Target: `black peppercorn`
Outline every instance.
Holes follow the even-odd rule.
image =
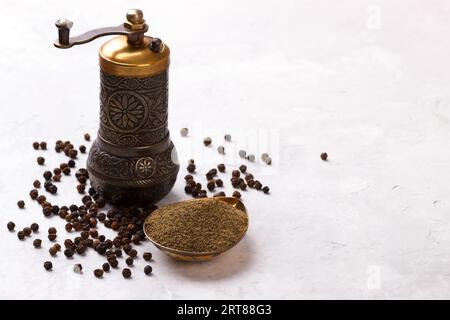
[[[323,161],[327,161],[328,155],[327,153],[321,153],[321,155],[320,156]]]
[[[134,258],[128,257],[125,261],[128,266],[134,265],[133,264],[134,260],[132,259]]]
[[[55,256],[57,253],[57,252],[56,248],[52,247],[50,248],[49,249],[49,253],[51,256]]]
[[[218,171],[222,173],[225,172],[226,169],[224,164],[218,164],[217,167]]]
[[[17,203],[17,206],[21,209],[23,209],[25,206],[25,202],[23,200],[19,200]]]
[[[61,178],[61,175],[54,175],[53,177],[53,181],[58,182],[60,182]]]
[[[61,175],[62,171],[60,168],[54,168],[53,171],[54,174],[57,175]]]
[[[268,194],[270,190],[271,189],[267,186],[264,186],[262,190],[265,194]]]
[[[45,180],[49,180],[51,179],[53,174],[52,173],[51,171],[45,171],[43,175],[43,176]]]
[[[184,188],[184,190],[187,194],[191,194],[193,190],[192,186],[190,185],[186,185]]]
[[[103,269],[95,269],[94,271],[94,275],[98,278],[104,277],[103,276],[104,272]]]
[[[254,177],[251,173],[247,173],[244,178],[245,178],[246,181],[253,180],[254,178]]]
[[[195,164],[189,164],[187,167],[187,171],[191,173],[194,173],[195,172],[196,168]]]
[[[43,165],[45,162],[45,158],[40,156],[38,157],[37,158],[37,162],[39,165]]]
[[[128,268],[124,268],[122,271],[122,273],[123,277],[127,279],[131,277],[131,273],[132,274],[130,269]]]
[[[40,248],[41,246],[42,240],[40,239],[35,239],[33,242],[33,246],[36,248]]]
[[[65,230],[68,232],[72,231],[73,227],[71,223],[67,223],[65,226]]]
[[[57,243],[53,245],[53,249],[54,247],[56,251],[60,251],[61,249],[61,245],[58,243]]]
[[[54,241],[57,237],[57,235],[55,234],[50,234],[49,233],[48,238],[50,241]]]
[[[71,158],[68,162],[68,167],[70,168],[74,168],[76,164],[74,160],[72,159]]]
[[[17,236],[20,240],[24,240],[25,239],[25,235],[23,231],[18,231]]]
[[[46,261],[45,263],[44,261],[44,266],[45,270],[49,271],[52,270],[53,267],[52,262],[48,261]]]
[[[247,167],[246,165],[241,165],[239,168],[239,169],[244,175],[246,173]]]
[[[38,190],[34,189],[32,189],[29,194],[30,196],[33,200],[37,199],[39,194],[38,195]]]
[[[232,197],[239,199],[241,198],[241,195],[239,191],[234,191],[232,195]]]
[[[144,268],[144,272],[147,276],[148,275],[152,273],[152,267],[150,265],[146,265]]]
[[[78,193],[83,194],[84,194],[86,185],[84,184],[79,184],[78,183],[77,188]]]
[[[69,167],[66,167],[62,169],[63,174],[67,176],[68,174],[69,176],[71,171]]]
[[[135,249],[131,249],[127,254],[131,257],[136,257],[137,255],[137,251]]]
[[[55,227],[51,227],[48,229],[48,233],[51,234],[56,234],[57,232],[56,228]]]
[[[68,153],[69,157],[73,159],[77,158],[78,152],[76,149],[70,149]]]
[[[207,138],[204,138],[203,142],[205,146],[207,146],[211,145],[212,141],[213,140],[209,137],[205,137]]]
[[[262,189],[262,185],[260,181],[256,180],[254,184],[254,186],[256,190],[260,190]]]
[[[236,177],[239,178],[240,176],[240,171],[238,170],[233,170],[232,173],[232,177]]]
[[[35,150],[38,150],[40,145],[39,142],[35,141],[32,145]]]
[[[213,197],[222,197],[226,196],[225,192],[221,191],[222,192],[219,192],[213,195]]]
[[[15,223],[11,221],[7,223],[7,227],[9,231],[13,231],[15,227]]]
[[[245,189],[246,191],[247,185],[244,181],[245,180],[241,180],[239,184],[240,189],[244,191]]]
[[[85,253],[87,249],[87,247],[82,243],[80,243],[76,248],[76,252],[81,255]]]
[[[254,188],[255,184],[255,181],[252,179],[248,180],[247,179],[247,184],[250,188]]]
[[[213,180],[208,180],[207,185],[207,187],[209,191],[213,191],[215,188],[215,181]]]
[[[148,252],[144,252],[143,255],[144,260],[149,261],[152,259],[152,253]]]
[[[47,143],[45,141],[41,141],[39,145],[42,150],[46,150],[47,148]]]
[[[64,255],[68,258],[72,257],[74,254],[74,250],[71,248],[66,248],[64,251]]]
[[[34,188],[40,188],[41,186],[41,182],[39,180],[35,180],[33,183]]]
[[[207,180],[209,180],[213,179],[214,175],[210,172],[207,172],[209,173],[205,173],[207,174],[205,175]]]
[[[232,177],[231,180],[232,185],[234,188],[238,188],[240,184],[240,179],[237,177]]]
[[[108,261],[110,264],[112,268],[116,268],[118,267],[118,263],[117,259],[110,259],[112,260]]]
[[[85,133],[84,135],[84,139],[87,141],[90,141],[91,138],[89,133]]]
[[[81,146],[80,144],[79,149],[81,153],[85,153],[86,151],[86,146],[82,145]]]
[[[106,272],[110,271],[110,264],[107,262],[106,262],[102,265],[102,269]]]
[[[31,228],[29,227],[25,227],[23,230],[24,235],[26,236],[30,236],[32,232]]]
[[[220,179],[216,179],[215,182],[216,186],[219,187],[223,187],[223,181],[219,178]]]
[[[122,255],[122,250],[118,249],[115,249],[114,252],[116,256],[117,257],[121,257]]]

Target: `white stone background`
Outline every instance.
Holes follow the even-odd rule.
[[[448,1],[230,1],[45,1],[5,0],[0,2],[0,27],[2,34],[0,49],[0,226],[0,298],[114,298],[136,299],[269,298],[450,298],[450,185],[448,177],[450,166],[450,132],[449,55],[450,5]],[[147,242],[137,250],[154,252],[154,276],[144,276],[142,257],[133,268],[133,279],[124,280],[119,271],[112,271],[98,281],[91,272],[105,260],[93,251],[68,261],[62,254],[53,259],[54,272],[45,272],[41,264],[48,259],[48,240],[44,240],[44,249],[35,250],[31,239],[21,242],[5,228],[11,219],[21,228],[35,221],[41,225],[40,237],[44,239],[49,225],[58,227],[60,242],[65,238],[64,223],[58,218],[46,219],[28,196],[32,181],[43,172],[34,162],[37,155],[45,155],[49,169],[65,159],[52,151],[34,151],[30,144],[35,140],[46,140],[51,149],[56,139],[68,139],[79,145],[85,131],[95,135],[98,124],[98,77],[97,50],[105,38],[68,50],[57,50],[52,44],[57,32],[53,22],[61,16],[74,20],[73,35],[91,28],[122,23],[127,8],[142,8],[150,26],[149,34],[162,38],[171,48],[169,124],[182,166],[176,186],[162,204],[189,198],[182,192],[186,161],[194,156],[202,173],[223,160],[231,167],[241,163],[236,157],[236,149],[242,147],[258,154],[268,149],[275,161],[271,169],[258,162],[247,166],[272,189],[271,196],[251,190],[242,196],[250,215],[250,228],[244,240],[229,252],[208,263],[179,263],[165,256]],[[77,202],[74,177],[60,182],[58,195],[49,199],[58,204]],[[222,160],[215,150],[227,132],[232,133],[234,142],[226,144],[227,156]],[[74,262],[81,262],[86,270],[82,276],[71,270]],[[213,137],[213,148],[205,149],[201,141],[206,134]],[[177,132],[185,125],[191,129],[190,138],[181,138]],[[26,200],[26,210],[19,210],[15,202],[22,198]],[[331,161],[321,162],[319,154],[327,151]],[[232,193],[227,175],[225,192]]]

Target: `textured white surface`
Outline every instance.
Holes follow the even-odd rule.
[[[151,3],[147,1],[33,1],[16,0],[0,2],[0,27],[3,31],[0,58],[0,204],[0,298],[169,298],[450,298],[450,184],[448,180],[450,149],[449,43],[450,7],[448,1],[344,1],[176,1]],[[47,159],[47,169],[62,161],[63,156],[52,151],[36,152],[30,147],[33,140],[47,140],[51,148],[56,139],[68,139],[80,144],[84,132],[96,133],[98,118],[98,84],[97,49],[104,39],[65,51],[52,48],[56,30],[53,24],[56,18],[67,17],[74,21],[73,35],[93,27],[120,24],[127,7],[142,7],[150,26],[150,34],[161,37],[173,50],[170,77],[170,126],[183,169],[176,186],[164,203],[187,198],[183,191],[184,165],[193,154],[201,172],[222,160],[215,150],[225,132],[231,133],[236,142],[227,144],[227,163],[233,162],[239,145],[254,153],[268,151],[252,144],[251,136],[260,133],[258,142],[266,144],[265,133],[269,130],[274,166],[269,170],[258,162],[248,167],[273,189],[270,197],[252,190],[243,194],[251,219],[248,235],[237,247],[213,261],[199,265],[174,262],[146,243],[138,251],[151,250],[154,254],[154,275],[148,278],[142,273],[143,261],[138,261],[131,280],[125,281],[118,271],[107,273],[103,280],[96,280],[90,270],[101,265],[103,259],[91,250],[84,258],[68,260],[61,254],[54,260],[54,272],[44,272],[42,262],[48,259],[48,241],[44,240],[44,249],[34,250],[31,239],[21,242],[6,230],[6,223],[13,219],[19,228],[36,221],[41,225],[43,239],[49,226],[54,225],[60,230],[59,240],[64,239],[63,221],[58,218],[45,219],[28,195],[33,179],[41,175],[42,169],[35,164],[36,155],[43,154]],[[74,178],[61,182],[59,195],[49,199],[60,204],[76,201]],[[214,148],[204,149],[200,141],[206,134],[213,137]],[[82,276],[71,271],[74,262],[81,262],[86,270]],[[180,138],[178,130],[185,126],[191,129],[190,138]],[[16,200],[26,199],[26,210],[18,210]],[[318,156],[325,150],[331,161],[323,163]]]

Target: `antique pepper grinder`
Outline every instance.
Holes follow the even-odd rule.
[[[68,37],[73,23],[63,18],[56,22],[59,36],[54,45],[58,48],[69,48],[75,45],[87,43],[101,36],[118,35],[102,45],[99,51],[100,79],[100,123],[97,137],[92,146],[87,161],[87,167],[92,186],[107,201],[114,204],[151,204],[163,198],[173,188],[179,168],[175,147],[170,139],[168,128],[168,86],[169,48],[160,39],[144,35],[148,28],[141,10],[134,9],[127,11],[125,23],[117,26],[95,29],[74,37]]]

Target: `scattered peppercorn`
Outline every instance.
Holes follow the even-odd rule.
[[[244,175],[246,173],[247,167],[246,165],[241,165],[239,168],[239,169]]]
[[[45,158],[41,156],[37,157],[37,162],[39,165],[43,165],[45,162]]]
[[[35,239],[33,242],[33,246],[36,248],[40,248],[41,246],[42,240],[40,239]]]
[[[230,142],[231,140],[231,135],[229,134],[225,134],[224,137],[225,141]]]
[[[45,270],[49,271],[52,270],[53,267],[52,262],[48,261],[46,261],[45,263],[44,261],[44,266]]]
[[[225,192],[221,191],[222,192],[219,192],[213,195],[213,197],[222,197],[226,196]]]
[[[9,231],[13,231],[15,227],[15,223],[11,221],[7,223],[7,227]]]
[[[48,149],[47,148],[47,143],[45,141],[41,141],[43,142],[39,142],[41,143],[39,144],[41,149],[44,150]]]
[[[250,154],[246,156],[246,159],[251,162],[254,162],[256,157],[255,156],[254,154]]]
[[[61,249],[61,245],[58,243],[57,243],[53,245],[53,248],[58,251],[62,250]]]
[[[40,145],[39,142],[35,141],[32,145],[35,150],[38,150]]]
[[[263,189],[262,189],[265,194],[268,194],[270,190],[271,189],[267,186],[264,186]]]
[[[70,248],[66,248],[64,251],[64,255],[68,258],[71,258],[74,254],[74,250]]]
[[[150,252],[144,252],[143,255],[144,260],[149,261],[152,259],[152,253]]]
[[[122,273],[123,277],[127,279],[131,277],[132,274],[130,269],[128,268],[124,268],[122,271]]]
[[[240,171],[238,170],[233,170],[232,173],[232,177],[240,177]]]
[[[103,269],[95,269],[94,271],[94,275],[98,278],[104,277],[103,276],[104,272]]]
[[[215,188],[215,181],[211,179],[212,180],[208,180],[207,185],[207,187],[209,191],[213,191]]]
[[[70,149],[68,153],[69,157],[73,159],[77,158],[78,152],[76,149]]]
[[[239,184],[240,189],[244,191],[246,190],[247,186],[247,184],[243,181],[245,180],[241,180]]]
[[[239,199],[241,198],[241,195],[239,191],[234,191],[232,195],[232,197]]]
[[[56,234],[57,232],[56,228],[55,227],[51,227],[48,229],[48,233],[51,234]]]
[[[133,264],[134,260],[132,259],[134,258],[128,257],[125,261],[128,266],[134,265]]]
[[[85,193],[85,189],[86,185],[84,184],[79,184],[78,183],[77,188],[78,193],[83,194]]]
[[[44,179],[48,181],[49,180],[51,179],[53,175],[51,171],[45,171],[43,174]]]
[[[31,228],[29,227],[25,227],[23,230],[25,236],[30,236],[32,232]]]
[[[17,236],[20,240],[24,240],[25,239],[25,235],[23,231],[18,231]]]
[[[41,182],[39,180],[35,180],[33,183],[34,188],[40,188],[41,186]]]
[[[221,173],[225,172],[225,168],[226,169],[224,164],[222,163],[223,164],[218,164],[217,167],[220,173],[221,171]]]
[[[327,161],[328,155],[327,153],[321,153],[321,155],[320,156],[323,161]]]
[[[50,241],[54,241],[57,237],[57,235],[55,234],[50,234],[49,233],[48,238]]]
[[[188,163],[187,170],[189,173],[194,173],[196,169],[196,168],[195,164],[191,163],[189,165]]]
[[[204,138],[203,142],[205,146],[207,146],[211,145],[212,141],[213,140],[209,137],[205,137],[207,138]]]
[[[110,271],[110,264],[107,262],[106,262],[102,265],[102,269],[106,272]]]
[[[216,186],[219,187],[223,187],[223,181],[219,178],[220,179],[216,179],[215,182]]]
[[[53,175],[53,181],[58,182],[60,182],[61,178],[61,175]]]
[[[244,150],[239,150],[239,152],[238,153],[241,158],[246,158],[246,151]]]
[[[23,209],[25,206],[25,202],[23,200],[19,200],[17,203],[17,206],[21,209]]]
[[[77,273],[81,274],[83,268],[81,264],[78,263],[74,265],[73,269],[75,273]]]
[[[255,179],[254,185],[256,190],[260,190],[262,189],[262,185],[260,181],[256,180]]]
[[[91,138],[89,133],[85,133],[84,135],[84,139],[87,141],[90,141]]]
[[[49,252],[51,256],[55,256],[57,253],[57,252],[56,248],[52,247],[50,247],[49,250]]]
[[[68,167],[70,168],[74,168],[76,164],[74,160],[72,159],[71,158],[68,162]]]
[[[82,145],[80,145],[79,148],[80,152],[84,154],[85,152],[86,154],[86,146]]]
[[[146,265],[144,268],[144,272],[146,275],[150,275],[152,272],[152,267],[150,265]]]
[[[223,146],[218,146],[217,150],[219,154],[220,154],[224,155],[225,153],[225,147]]]
[[[180,134],[182,137],[186,137],[187,136],[189,132],[188,128],[184,128],[180,129]]]

